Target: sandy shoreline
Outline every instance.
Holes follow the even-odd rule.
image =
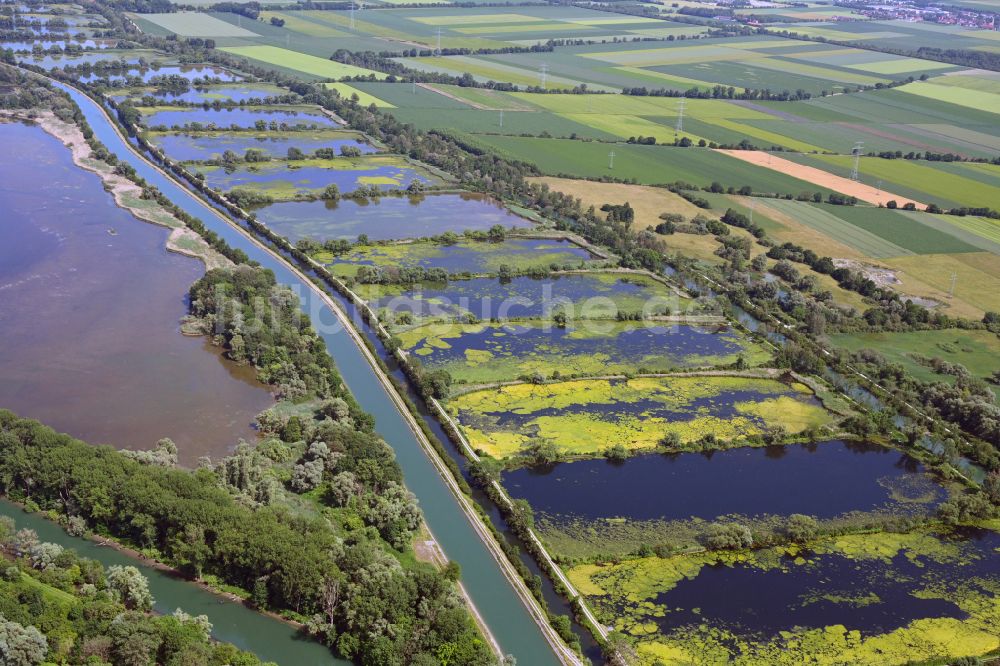
[[[79,167],[96,174],[102,179],[105,188],[113,197],[118,206],[128,211],[139,220],[171,229],[165,245],[167,250],[200,260],[207,270],[218,267],[230,266],[231,262],[207,244],[203,238],[155,202],[141,199],[142,188],[123,176],[116,174],[111,166],[91,158],[91,150],[79,127],[61,120],[51,112],[44,112],[35,116],[9,111],[0,111],[0,123],[5,120],[30,121],[61,142],[71,151],[73,162]]]

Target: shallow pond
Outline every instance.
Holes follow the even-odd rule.
[[[147,94],[163,99],[166,105],[177,101],[197,104],[219,102],[245,102],[249,100],[264,100],[265,98],[289,95],[290,91],[267,84],[262,84],[242,83],[244,84],[229,84],[195,87],[181,93],[156,90],[128,94],[116,95],[115,99],[122,99]]]
[[[76,66],[86,63],[92,64],[104,61],[112,61],[123,59],[131,63],[137,63],[140,57],[122,57],[121,53],[115,52],[101,52],[94,51],[73,56],[51,54],[38,57],[30,55],[25,55],[17,59],[22,63],[39,67],[46,70],[71,66]]]
[[[473,382],[509,380],[539,372],[547,378],[557,369],[563,376],[617,374],[629,372],[664,372],[679,368],[723,365],[732,363],[747,349],[741,335],[725,328],[718,329],[680,324],[656,324],[652,322],[623,322],[580,320],[562,328],[547,322],[532,322],[524,324],[489,325],[431,324],[398,334],[406,347],[427,367],[447,369],[454,379]],[[635,404],[637,410],[650,406]]]
[[[342,146],[356,147],[364,154],[377,152],[375,147],[357,140],[356,134],[331,130],[257,134],[252,132],[224,134],[215,132],[192,134],[178,132],[172,133],[152,133],[149,138],[176,161],[206,161],[220,156],[227,150],[231,150],[242,156],[249,148],[258,149],[275,158],[284,158],[289,148],[298,148],[308,155],[320,148],[332,148],[338,155]]]
[[[460,233],[466,230],[484,231],[497,224],[507,228],[514,227],[529,228],[534,226],[531,222],[512,213],[494,201],[475,194],[447,195],[442,194],[407,198],[388,197],[374,201],[342,200],[338,202],[322,201],[281,203],[261,208],[256,211],[259,218],[275,231],[294,242],[306,237],[321,241],[332,239],[356,239],[361,233],[373,240],[384,240],[429,237],[449,231]],[[412,177],[400,179],[403,184],[409,183]]]
[[[685,520],[692,518],[711,520],[734,513],[749,517],[801,513],[824,519],[856,511],[889,510],[906,514],[924,513],[945,497],[945,491],[928,476],[921,464],[906,454],[879,445],[837,440],[815,444],[798,444],[757,448],[747,447],[702,453],[656,454],[633,457],[619,464],[595,459],[566,463],[547,468],[522,468],[504,473],[503,483],[513,497],[527,500],[535,511],[555,520],[566,519],[599,520],[623,517],[633,520]]]
[[[201,262],[165,251],[166,229],[142,222],[116,206],[97,176],[75,167],[66,148],[39,129],[15,124],[0,124],[1,144],[24,159],[0,163],[0,208],[4,212],[0,232],[0,326],[4,341],[0,353],[4,381],[0,383],[0,405],[92,443],[107,443],[124,448],[149,448],[162,436],[176,441],[183,463],[194,464],[200,455],[223,456],[235,446],[239,437],[253,438],[252,422],[256,413],[273,403],[268,391],[254,379],[252,371],[224,360],[203,337],[184,337],[179,331],[178,319],[186,313],[186,289],[204,272]]]
[[[320,194],[328,185],[335,184],[341,193],[353,192],[363,187],[375,186],[383,190],[404,188],[414,181],[426,184],[434,182],[426,173],[410,165],[397,156],[383,155],[372,155],[359,158],[339,158],[328,160],[277,161],[258,163],[251,167],[243,166],[230,171],[222,167],[212,166],[199,166],[194,169],[205,174],[206,183],[215,189],[230,190],[237,188],[248,188],[268,193],[276,199],[290,199],[298,195],[310,196]]]
[[[85,40],[68,42],[64,40],[48,41],[50,40],[36,40],[32,42],[18,41],[14,41],[0,42],[0,50],[10,49],[16,52],[31,52],[36,46],[44,50],[47,50],[54,47],[65,49],[68,43],[76,47],[87,49],[105,49],[114,46],[112,42],[87,39]]]
[[[555,274],[544,278],[519,277],[508,280],[481,278],[454,280],[444,284],[425,284],[411,290],[396,286],[377,286],[359,285],[356,290],[366,298],[375,309],[386,308],[395,313],[409,312],[416,316],[455,317],[470,313],[481,320],[551,317],[556,311],[563,311],[571,321],[578,317],[613,318],[616,311],[641,312],[646,307],[650,313],[663,312],[665,307],[671,308],[671,312],[681,311],[689,303],[661,284],[645,278],[604,273],[581,273],[566,275]]]
[[[924,533],[849,536],[815,542],[810,549],[787,553],[774,548],[731,556],[704,554],[663,559],[647,558],[590,570],[588,580],[606,593],[592,597],[601,615],[642,640],[639,650],[650,655],[678,650],[696,663],[805,664],[821,653],[826,663],[875,664],[915,663],[955,656],[978,655],[996,648],[998,625],[994,596],[1000,584],[1000,535],[992,531],[972,529],[944,537]]]
[[[80,77],[79,81],[88,82],[103,78],[113,83],[136,77],[145,83],[158,76],[181,76],[191,81],[202,79],[215,79],[226,82],[235,82],[242,81],[243,77],[223,68],[207,65],[160,65],[132,70],[125,74],[119,72],[111,73],[95,73],[86,76]],[[139,63],[138,57],[126,60],[131,64]]]
[[[197,122],[205,126],[228,127],[252,127],[259,121],[291,126],[337,126],[336,120],[317,112],[309,112],[297,110],[273,109],[266,107],[253,108],[238,107],[234,108],[205,109],[197,108],[159,110],[145,116],[143,122],[150,127],[164,126],[169,127],[183,127]]]
[[[523,269],[548,267],[552,264],[580,266],[596,258],[589,251],[567,240],[557,239],[510,239],[500,243],[476,242],[463,242],[450,246],[427,243],[421,243],[365,247],[334,259],[331,263],[333,269],[339,273],[352,275],[357,271],[354,267],[362,265],[437,268],[441,268],[450,273],[496,273],[502,265]]]

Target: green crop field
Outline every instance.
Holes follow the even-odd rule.
[[[967,107],[978,110],[991,111],[996,114],[997,122],[1000,122],[1000,94],[984,90],[978,90],[945,85],[941,86],[935,83],[919,81],[900,87],[900,91],[949,103]]]
[[[354,66],[340,63],[274,46],[264,45],[257,46],[225,47],[220,49],[234,55],[321,78],[328,79],[337,79],[354,76],[366,76],[373,75],[378,79],[386,78],[385,74]]]
[[[804,192],[827,191],[804,181],[706,149],[665,147],[625,144],[606,144],[568,140],[499,136],[477,136],[469,138],[484,147],[492,148],[504,155],[534,163],[547,175],[565,175],[587,178],[598,178],[606,175],[635,180],[641,184],[666,184],[680,180],[702,186],[708,186],[714,181],[737,187],[748,184],[757,192],[798,194]],[[609,168],[611,151],[615,153],[613,168]]]
[[[372,104],[380,108],[395,108],[394,105],[386,101],[347,83],[326,83],[325,87],[335,90],[339,93],[341,97],[350,98],[357,96],[358,103],[366,107]]]
[[[223,37],[254,38],[259,35],[251,31],[228,23],[201,12],[178,12],[161,14],[135,14],[133,18],[156,26],[167,33],[171,33],[185,37]]]
[[[943,206],[978,206],[993,207],[997,205],[997,187],[1000,182],[1000,166],[995,167],[996,177],[995,184],[984,182],[978,177],[951,172],[943,163],[916,161],[898,159],[890,160],[872,157],[861,159],[859,172],[863,182],[874,185],[879,180],[886,190],[927,203],[935,202]],[[838,175],[846,176],[850,173],[853,161],[850,155],[787,155],[788,159],[824,169]]]

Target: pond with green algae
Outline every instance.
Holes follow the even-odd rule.
[[[453,322],[434,322],[408,329],[394,331],[403,348],[415,355],[426,368],[447,370],[456,382],[482,383],[512,380],[537,374],[549,379],[556,372],[563,377],[665,372],[683,368],[731,365],[740,357],[753,362],[764,362],[770,355],[727,326],[704,326],[651,321],[578,320],[561,328],[548,321],[534,320],[508,324],[494,323],[461,324]]]
[[[534,228],[533,223],[507,210],[502,204],[478,194],[462,193],[458,194],[436,194],[407,197],[387,197],[372,201],[368,200],[313,201],[280,203],[255,209],[257,216],[273,230],[294,242],[307,237],[321,242],[332,239],[354,240],[363,233],[373,240],[391,240],[429,237],[448,232],[485,231],[497,224],[505,228]],[[415,177],[402,174],[393,177],[398,184],[407,185]]]
[[[426,269],[441,268],[451,274],[496,274],[504,264],[514,270],[546,269],[552,267],[586,268],[598,258],[587,250],[565,239],[547,238],[513,238],[500,242],[461,241],[453,246],[427,242],[390,244],[357,247],[345,254],[337,256],[321,253],[315,258],[328,264],[331,270],[342,276],[354,276],[359,266],[378,266],[386,269],[422,267]]]
[[[585,272],[566,274],[555,274],[540,278],[525,276],[504,280],[496,278],[478,278],[455,280],[445,283],[429,283],[413,287],[398,285],[358,285],[356,291],[376,309],[386,309],[395,314],[409,313],[416,318],[459,318],[470,314],[481,320],[509,320],[531,318],[551,319],[557,311],[564,313],[570,321],[577,319],[614,319],[618,312],[658,315],[664,313],[683,314],[700,312],[689,298],[680,296],[663,283],[644,275],[616,273]]]
[[[525,383],[470,392],[450,398],[448,406],[472,446],[496,458],[514,458],[536,441],[552,441],[563,455],[595,456],[618,444],[631,452],[654,448],[665,435],[675,432],[686,445],[710,434],[726,441],[756,434],[778,426],[793,433],[830,424],[834,420],[808,387],[800,383],[745,376],[701,375],[679,375],[666,377],[639,377],[631,379],[584,379],[542,384]]]
[[[279,201],[303,197],[318,197],[328,185],[336,185],[341,193],[351,192],[361,188],[375,186],[382,190],[406,188],[414,181],[424,185],[437,185],[443,181],[424,169],[397,155],[376,154],[350,158],[314,159],[263,162],[232,168],[209,165],[193,165],[191,169],[205,175],[205,182],[213,188],[229,191],[239,188],[265,193]]]
[[[598,617],[637,639],[642,664],[741,664],[747,666],[812,664],[903,664],[927,660],[982,655],[1000,646],[1000,533],[985,529],[967,529],[947,536],[928,533],[851,535],[818,540],[807,546],[735,552],[709,552],[663,558],[647,557],[606,564],[585,564],[572,567],[568,576],[596,609]]]

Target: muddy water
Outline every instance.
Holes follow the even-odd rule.
[[[171,437],[178,445],[182,462],[193,466],[200,455],[222,456],[232,449],[240,437],[253,437],[252,417],[273,402],[267,390],[254,379],[250,370],[225,361],[203,338],[184,337],[177,322],[186,312],[186,290],[204,272],[201,262],[163,249],[168,230],[139,221],[115,205],[98,177],[75,166],[67,149],[40,129],[16,124],[0,124],[0,146],[22,159],[0,162],[0,341],[0,405],[85,440],[128,448],[149,448],[161,437]]]

